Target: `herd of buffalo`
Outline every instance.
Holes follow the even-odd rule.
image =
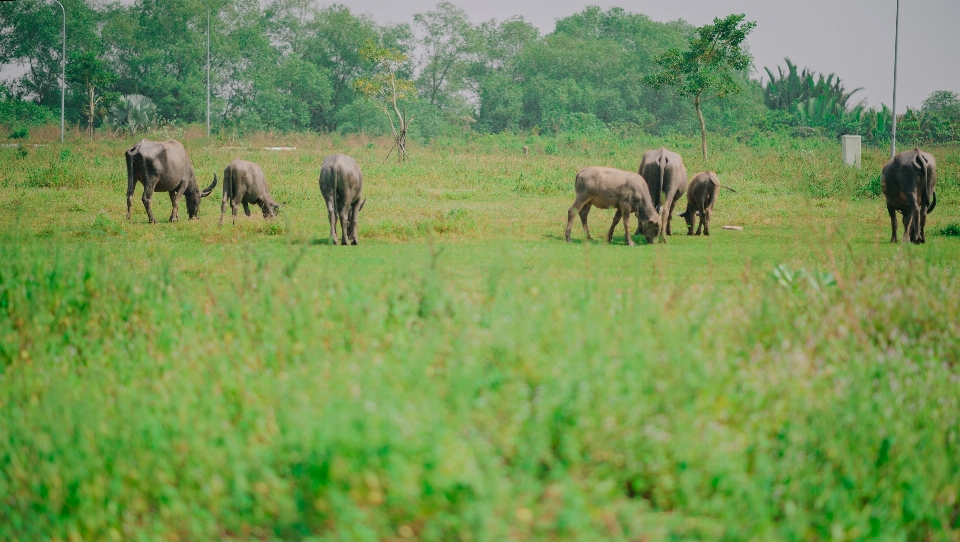
[[[580,216],[585,238],[592,241],[586,221],[591,207],[614,208],[616,212],[606,238],[609,243],[619,220],[623,220],[626,244],[633,246],[629,223],[630,215],[636,215],[639,223],[635,235],[643,234],[649,244],[657,237],[663,243],[671,232],[671,218],[678,201],[687,194],[687,209],[679,215],[685,218],[689,235],[694,235],[694,223],[699,216],[696,235],[708,235],[712,211],[721,187],[734,190],[721,184],[715,172],[709,171],[699,173],[689,180],[680,154],[661,148],[644,152],[638,173],[600,166],[586,167],[577,173],[575,181],[576,198],[568,213],[565,238],[568,242],[575,217]],[[171,222],[178,220],[178,201],[185,195],[189,218],[197,218],[202,198],[211,194],[218,181],[216,174],[208,187],[200,191],[191,163],[183,144],[172,140],[164,142],[142,140],[125,152],[128,177],[126,218],[130,221],[133,196],[138,181],[144,186],[142,200],[150,222],[156,222],[151,205],[153,192],[168,192],[172,203]],[[926,215],[936,207],[936,164],[932,155],[915,148],[898,154],[882,168],[881,183],[891,221],[892,242],[898,242],[896,212],[903,214],[904,237],[914,243],[924,243]],[[319,186],[327,207],[331,243],[358,245],[357,225],[359,212],[364,206],[361,169],[355,159],[343,154],[336,154],[326,157],[321,166]],[[250,215],[249,204],[259,205],[265,218],[274,218],[280,206],[270,195],[263,169],[252,161],[234,160],[224,169],[220,225],[229,202],[235,224],[238,207],[242,203],[246,216]],[[339,218],[340,240],[335,229]]]

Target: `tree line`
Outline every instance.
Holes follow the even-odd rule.
[[[139,0],[129,5],[82,0],[62,0],[67,12],[67,120],[97,130],[124,96],[143,95],[156,107],[156,115],[168,123],[201,123],[206,118],[206,55],[207,7],[210,11],[212,125],[215,132],[252,130],[391,133],[390,119],[363,85],[381,76],[377,60],[361,51],[372,46],[400,57],[393,75],[412,86],[400,104],[412,137],[425,139],[466,130],[491,133],[510,131],[599,133],[619,129],[634,129],[656,134],[712,131],[734,134],[764,129],[806,126],[827,134],[884,131],[882,114],[860,108],[858,122],[837,119],[857,108],[808,93],[771,98],[771,88],[750,77],[752,61],[748,51],[733,43],[728,65],[707,74],[705,63],[689,64],[697,48],[716,42],[705,39],[706,33],[723,31],[731,17],[699,29],[683,21],[661,22],[622,9],[590,7],[557,21],[553,31],[545,34],[520,17],[472,24],[465,12],[447,1],[413,17],[413,24],[384,24],[339,4],[319,6],[308,0]],[[0,85],[0,123],[38,123],[59,112],[61,10],[54,4],[20,1],[0,3],[0,65],[22,65],[26,73]],[[958,119],[936,120],[936,137],[957,139]],[[691,93],[690,81],[714,82],[711,92]],[[729,32],[750,32],[741,15]],[[680,62],[688,62],[688,76],[678,78]]]

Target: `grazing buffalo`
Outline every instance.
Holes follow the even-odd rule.
[[[178,221],[178,205],[180,196],[185,195],[189,219],[197,219],[202,198],[209,195],[217,183],[216,177],[211,185],[203,190],[199,190],[196,178],[190,160],[184,147],[180,142],[171,140],[164,142],[142,140],[125,152],[128,176],[127,199],[127,220],[131,220],[131,206],[137,182],[142,183],[144,188],[142,198],[150,223],[156,223],[152,209],[152,197],[155,192],[168,192],[172,203],[170,222]]]
[[[219,225],[222,225],[226,207],[229,201],[232,210],[233,222],[235,224],[238,208],[241,203],[247,216],[251,215],[249,204],[255,204],[260,206],[265,219],[273,218],[277,215],[280,205],[274,201],[270,195],[262,168],[255,163],[243,160],[234,160],[224,169],[222,206]]]
[[[586,239],[592,240],[588,229],[587,220],[589,212],[592,206],[604,209],[612,207],[617,210],[607,236],[607,242],[611,241],[614,230],[620,219],[623,219],[626,243],[631,246],[635,244],[631,237],[628,223],[630,214],[636,213],[640,224],[638,231],[642,230],[648,243],[652,242],[660,228],[660,221],[653,204],[645,181],[641,175],[631,172],[607,167],[591,166],[577,172],[575,183],[576,199],[568,211],[568,220],[565,232],[565,239],[569,243],[571,230],[575,217],[579,214]]]
[[[659,238],[660,242],[666,243],[666,238],[664,234],[671,235],[671,223],[673,210],[679,200],[684,194],[688,181],[688,175],[680,155],[664,148],[644,152],[638,173],[646,180],[653,203],[660,215],[660,227]]]
[[[709,235],[709,225],[713,209],[721,187],[734,192],[736,191],[731,188],[721,184],[714,171],[699,172],[690,182],[687,191],[687,207],[685,212],[679,215],[684,217],[688,227],[688,235],[693,235],[693,226],[698,213],[700,218],[695,235],[701,235],[701,229],[704,235]]]
[[[913,150],[900,152],[883,167],[881,178],[881,189],[885,197],[891,222],[892,235],[891,242],[898,242],[897,233],[896,214],[897,210],[903,214],[904,237],[914,243],[924,243],[926,215],[936,207],[936,164],[933,156],[915,147]]]
[[[365,203],[365,198],[362,197],[362,175],[359,165],[352,157],[342,154],[335,154],[325,158],[322,164],[319,182],[321,191],[326,203],[330,227],[330,239],[333,244],[337,244],[336,223],[339,216],[341,232],[341,244],[358,244],[357,227],[359,213]]]

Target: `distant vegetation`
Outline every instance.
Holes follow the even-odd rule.
[[[465,131],[598,134],[621,129],[656,135],[697,133],[700,127],[694,105],[680,87],[650,85],[665,53],[687,54],[698,30],[684,21],[661,23],[623,9],[590,7],[557,21],[553,31],[545,34],[520,17],[474,24],[461,9],[447,2],[414,16],[412,24],[381,24],[340,4],[321,7],[294,1],[227,3],[211,0],[212,130],[237,135],[250,131],[389,134],[391,125],[376,102],[365,96],[356,83],[377,76],[377,64],[359,53],[367,41],[407,56],[395,75],[416,85],[399,110],[414,119],[409,136],[421,142]],[[155,102],[159,121],[184,125],[206,121],[206,9],[203,0],[138,1],[130,4],[67,0],[68,93],[65,118],[73,125],[101,127],[122,95],[141,94]],[[787,68],[766,68],[766,87],[751,77],[749,55],[729,80],[743,91],[703,104],[704,125],[719,133],[747,138],[771,132],[824,137],[857,132],[869,143],[883,144],[889,139],[891,112],[856,105],[836,74],[825,76],[787,62]],[[30,68],[18,79],[6,82],[0,97],[0,124],[16,129],[49,122],[59,116],[60,12],[56,5],[33,2],[0,3],[0,65],[20,64]],[[954,92],[934,92],[922,109],[904,112],[898,137],[903,143],[956,141],[960,136],[960,102]]]

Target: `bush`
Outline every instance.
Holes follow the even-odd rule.
[[[29,102],[22,101],[9,96],[5,97],[0,97],[0,125],[11,126],[18,126],[20,130],[26,130],[24,126],[37,126],[56,121],[56,116],[53,111],[48,108]],[[0,88],[0,94],[2,94],[2,88]]]
[[[960,223],[950,223],[943,227],[939,232],[940,236],[955,237],[960,237]]]

